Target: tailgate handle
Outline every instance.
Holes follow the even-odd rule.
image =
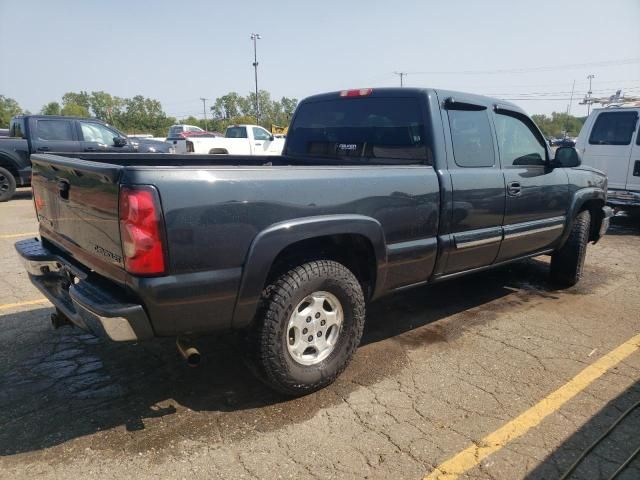
[[[63,179],[59,179],[57,184],[59,192],[61,198],[68,200],[69,196],[70,184],[68,180]]]

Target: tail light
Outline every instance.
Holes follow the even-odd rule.
[[[367,96],[371,94],[373,90],[372,88],[363,88],[365,89],[361,89],[345,90],[340,92],[340,97],[352,97]]]
[[[194,145],[192,141],[186,141],[186,151],[191,153],[195,152]]]
[[[157,275],[165,272],[165,257],[162,218],[159,199],[156,188],[150,186],[121,187],[119,198],[119,209],[120,231],[125,267],[128,272],[137,275]]]

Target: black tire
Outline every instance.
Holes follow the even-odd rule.
[[[0,168],[0,202],[4,202],[10,200],[14,196],[16,188],[16,182],[15,178],[11,172],[1,167]]]
[[[575,285],[580,279],[582,275],[586,254],[586,250],[589,237],[591,218],[589,210],[583,210],[575,217],[570,234],[564,245],[552,254],[550,272],[552,281],[557,284],[564,287],[569,287]]]
[[[257,372],[265,383],[273,389],[286,395],[301,396],[318,390],[330,384],[342,373],[349,363],[361,339],[365,321],[365,300],[361,286],[354,274],[342,264],[328,260],[319,260],[306,263],[295,268],[282,275],[264,290],[255,329]],[[313,365],[304,365],[295,360],[289,351],[287,344],[289,340],[288,323],[293,310],[311,294],[319,291],[328,292],[339,300],[344,318],[334,347],[330,354],[318,363]]]

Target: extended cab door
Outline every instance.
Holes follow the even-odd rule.
[[[493,115],[501,160],[506,184],[506,203],[504,223],[504,238],[497,261],[502,261],[532,253],[546,248],[561,236],[565,223],[569,200],[568,177],[563,168],[549,169],[549,155],[544,138],[533,122],[525,114],[505,108],[497,107]]]
[[[97,122],[89,120],[78,120],[79,133],[82,139],[82,147],[83,151],[92,152],[112,152],[116,153],[132,151],[131,143],[117,131]]]
[[[73,120],[52,118],[52,119],[35,118],[30,121],[32,153],[70,152],[81,151],[81,143],[78,138],[74,129]]]
[[[630,159],[632,147],[632,138],[636,128],[638,113],[634,111],[615,110],[617,111],[600,111],[595,118],[593,126],[584,141],[581,152],[582,159],[585,164],[604,171],[608,177],[608,187],[614,189],[625,189],[630,171]]]
[[[505,206],[505,184],[498,160],[497,148],[491,125],[488,105],[473,103],[479,101],[475,96],[467,104],[464,97],[456,97],[455,101],[448,99],[445,103],[443,118],[445,125],[445,134],[449,139],[453,155],[448,157],[448,171],[452,182],[451,217],[451,226],[450,231],[453,241],[449,251],[446,265],[443,274],[450,274],[492,264],[496,258],[502,241],[502,225]]]

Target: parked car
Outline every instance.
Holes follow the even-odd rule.
[[[622,210],[640,210],[640,128],[638,120],[640,113],[640,107],[634,108],[613,108],[597,109],[591,112],[581,130],[576,143],[576,148],[582,156],[584,163],[604,171],[609,179],[608,204]]]
[[[204,154],[257,155],[281,155],[285,142],[285,138],[277,138],[265,129],[257,125],[243,125],[231,125],[226,129],[224,137],[207,137],[201,136],[191,137],[186,140],[186,148],[187,152]]]
[[[191,125],[179,124],[177,125],[172,125],[169,129],[167,136],[167,139],[184,138],[183,134],[186,133],[192,132],[205,133],[205,130],[199,127]]]
[[[165,140],[173,146],[175,153],[188,153],[186,140],[189,138],[198,137],[205,137],[210,138],[223,136],[218,132],[212,132],[206,131],[198,127],[189,125],[175,125],[170,128],[168,136]]]
[[[575,145],[575,139],[570,137],[564,137],[560,138],[556,138],[551,140],[550,142],[550,146],[555,147],[574,147]]]
[[[9,129],[1,128],[0,128],[0,137],[8,137],[9,135]]]
[[[142,139],[133,141],[113,127],[98,119],[77,117],[34,115],[22,115],[11,118],[8,138],[0,138],[0,201],[6,201],[12,198],[17,186],[29,186],[31,177],[30,154],[40,152],[106,152],[123,153],[142,152],[171,153],[171,145],[153,140]]]
[[[244,349],[264,381],[280,392],[299,396],[329,385],[347,366],[361,338],[368,303],[393,292],[442,281],[538,255],[551,255],[550,277],[560,285],[572,286],[582,277],[587,243],[598,241],[605,233],[613,209],[605,207],[607,183],[604,173],[582,166],[574,148],[558,148],[554,157],[537,127],[519,107],[501,100],[449,91],[396,88],[351,90],[313,96],[302,101],[295,112],[282,156],[181,155],[161,156],[163,164],[145,154],[134,156],[103,154],[34,155],[34,200],[41,237],[16,243],[32,281],[57,308],[54,324],[70,323],[116,341],[138,341],[164,336],[178,336],[179,351],[193,364],[200,356],[188,339],[194,335],[232,329],[245,333]]]

